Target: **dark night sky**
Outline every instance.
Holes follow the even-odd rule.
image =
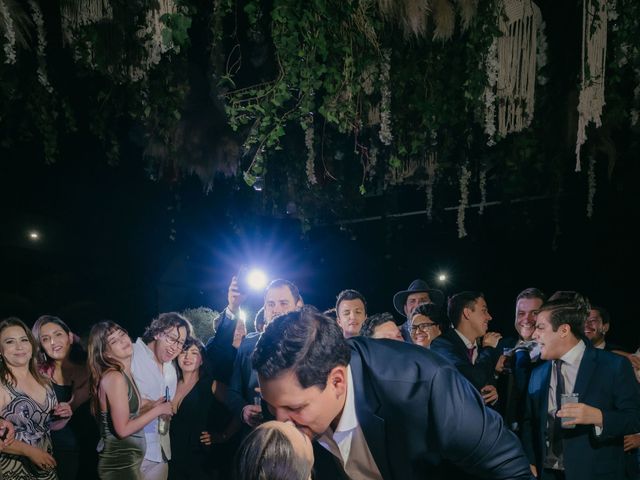
[[[211,193],[204,195],[198,179],[188,177],[180,185],[151,181],[143,166],[139,149],[123,146],[121,165],[110,168],[96,144],[80,137],[66,139],[59,162],[44,166],[38,145],[21,146],[0,159],[0,272],[0,316],[18,315],[30,324],[43,313],[58,314],[83,334],[93,321],[107,317],[127,325],[135,336],[160,311],[201,306],[223,309],[229,280],[241,263],[261,262],[273,277],[285,277],[298,284],[306,301],[323,309],[331,306],[341,288],[357,288],[366,295],[371,312],[392,311],[393,293],[420,276],[433,284],[439,270],[447,271],[452,279],[445,287],[447,295],[466,289],[483,291],[494,316],[494,328],[511,335],[515,295],[525,287],[536,286],[550,294],[559,289],[575,289],[589,296],[593,303],[605,306],[612,314],[611,339],[635,350],[640,340],[640,326],[635,322],[636,306],[637,241],[633,232],[639,218],[636,178],[640,178],[637,159],[619,159],[610,181],[601,162],[593,220],[586,219],[586,173],[568,175],[560,200],[549,198],[488,207],[480,217],[477,209],[467,210],[467,239],[457,239],[456,210],[443,210],[456,202],[436,197],[434,222],[420,215],[350,224],[342,228],[338,224],[314,227],[303,237],[298,221],[256,216],[250,206],[259,201],[259,193],[229,180],[218,182]],[[576,25],[565,20],[575,17],[575,4],[558,11],[557,2],[540,2],[549,30],[550,55],[563,69],[574,56],[564,40],[575,37],[577,46]],[[412,186],[389,192],[394,214],[424,209],[426,195]],[[364,216],[377,215],[388,198],[372,198]],[[557,89],[559,97],[575,87],[575,75],[564,75],[565,83]],[[37,243],[27,241],[28,229],[39,229],[43,239]],[[561,234],[556,237],[556,216]],[[175,228],[175,242],[169,239]]]
[[[113,168],[94,158],[89,147],[76,156],[47,167],[28,153],[4,160],[0,168],[2,228],[0,244],[0,315],[17,314],[29,323],[42,313],[59,314],[82,332],[96,319],[107,317],[123,323],[136,335],[157,311],[202,306],[223,308],[229,279],[241,263],[262,262],[273,276],[287,277],[298,284],[306,301],[324,309],[331,306],[339,289],[359,288],[369,300],[370,312],[392,310],[391,296],[419,275],[433,283],[438,270],[445,270],[452,276],[445,293],[474,289],[484,291],[494,318],[494,328],[510,334],[515,294],[527,286],[537,286],[550,293],[558,289],[577,289],[612,312],[613,325],[610,337],[630,348],[637,346],[640,331],[634,319],[636,244],[630,228],[639,208],[628,188],[622,191],[613,184],[599,184],[593,220],[585,217],[584,176],[575,175],[575,189],[569,185],[559,203],[560,235],[553,250],[555,202],[552,198],[489,207],[481,217],[475,208],[468,211],[467,229],[470,237],[457,239],[456,212],[437,207],[437,220],[429,224],[425,214],[358,223],[341,228],[337,225],[316,226],[303,237],[297,220],[256,217],[247,208],[259,193],[221,180],[209,195],[204,195],[199,181],[189,177],[180,186],[151,181],[136,158]],[[397,211],[424,209],[424,193],[408,188],[398,194]],[[26,240],[26,231],[36,227],[44,237],[36,245]],[[172,227],[176,229],[175,242],[169,239]]]

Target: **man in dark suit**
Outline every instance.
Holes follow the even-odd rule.
[[[623,435],[640,431],[640,394],[629,362],[622,357],[587,345],[583,339],[584,324],[590,309],[585,299],[577,293],[571,299],[566,296],[557,297],[543,304],[536,317],[536,329],[532,337],[539,343],[542,359],[547,360],[532,372],[528,390],[527,406],[523,426],[522,440],[531,462],[541,479],[594,480],[616,480],[624,478]],[[562,405],[562,394],[575,393],[579,395],[578,402]]]
[[[447,312],[450,320],[454,327],[436,338],[430,345],[430,349],[444,357],[454,365],[458,370],[482,395],[486,404],[495,404],[498,398],[495,382],[494,371],[501,352],[497,347],[501,334],[493,332],[487,332],[489,322],[492,318],[488,311],[487,304],[482,293],[470,291],[464,291],[453,296],[449,299]]]
[[[439,472],[442,462],[450,462],[479,476],[496,479],[531,479],[529,465],[516,437],[504,427],[498,415],[485,407],[479,394],[449,363],[427,349],[402,342],[356,337],[345,341],[338,324],[310,307],[276,318],[265,330],[254,351],[253,365],[258,373],[262,395],[277,420],[291,421],[304,433],[315,440],[315,479],[333,480],[342,478],[376,480],[442,478]]]
[[[256,332],[247,336],[241,343],[233,365],[233,370],[226,402],[230,410],[236,415],[240,416],[245,424],[253,427],[259,424],[262,418],[262,409],[259,400],[260,395],[256,391],[258,384],[257,376],[251,365],[251,356],[261,334]],[[302,300],[297,287],[287,280],[278,279],[272,281],[265,290],[264,305],[264,321],[267,326],[275,316],[292,311],[302,305]]]

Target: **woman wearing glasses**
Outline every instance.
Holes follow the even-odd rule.
[[[432,341],[442,333],[441,324],[442,326],[442,318],[440,313],[440,309],[437,305],[430,303],[424,303],[417,306],[413,311],[411,315],[410,332],[413,343],[428,349]]]
[[[4,448],[0,457],[0,470],[7,479],[39,479],[56,480],[56,461],[52,455],[50,430],[63,428],[71,414],[71,407],[66,403],[58,403],[49,380],[38,372],[35,356],[37,345],[31,332],[21,320],[11,317],[0,322],[0,416],[13,424],[15,429],[15,441]]]
[[[111,321],[103,321],[93,326],[89,336],[88,361],[92,399],[92,410],[99,420],[102,438],[99,447],[98,476],[103,480],[139,480],[141,476],[141,465],[145,451],[145,437],[142,431],[144,426],[161,415],[171,416],[172,408],[170,402],[154,402],[149,405],[144,413],[140,413],[141,398],[131,374],[131,363],[133,351],[131,339],[123,328]]]

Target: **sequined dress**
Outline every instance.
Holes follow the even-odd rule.
[[[50,434],[50,426],[52,411],[57,402],[55,394],[51,388],[47,386],[45,401],[42,405],[24,393],[17,390],[8,383],[5,387],[10,396],[10,401],[2,411],[0,415],[14,425],[15,431],[15,439],[38,448],[52,455],[52,444]],[[58,479],[55,470],[43,470],[34,464],[25,456],[7,454],[3,452],[0,456],[0,464],[3,480],[53,480]]]

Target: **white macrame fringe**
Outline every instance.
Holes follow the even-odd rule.
[[[597,127],[601,127],[601,116],[605,101],[604,91],[605,87],[605,70],[607,39],[607,7],[606,0],[584,0],[583,5],[582,63],[582,81],[578,107],[578,127],[576,145],[576,172],[581,172],[581,148],[586,140],[586,129],[589,123],[593,123]],[[589,68],[587,77],[585,66]]]
[[[497,117],[497,129],[499,136],[503,137],[512,132],[517,132],[529,126],[533,117],[534,109],[534,98],[536,75],[537,30],[542,20],[538,7],[528,0],[505,0],[504,5],[505,18],[500,20],[500,29],[503,34],[498,40],[498,57],[499,71],[497,83],[497,98],[498,102]]]

